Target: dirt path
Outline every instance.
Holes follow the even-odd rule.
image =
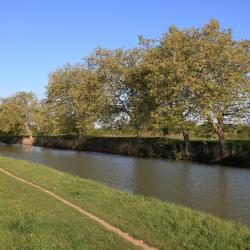
[[[156,250],[158,249],[149,246],[141,240],[136,239],[131,236],[127,233],[122,231],[118,228],[113,226],[107,222],[91,213],[90,213],[86,211],[80,207],[61,197],[54,193],[28,181],[13,174],[1,168],[0,167],[0,171],[5,174],[19,181],[29,185],[41,191],[58,200],[68,206],[76,210],[80,213],[95,221],[103,226],[110,231],[111,231],[116,234],[128,241],[134,245],[142,248],[146,250]]]

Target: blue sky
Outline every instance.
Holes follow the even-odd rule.
[[[77,0],[4,0],[0,3],[0,96],[7,96],[21,90],[36,92],[39,97],[43,97],[47,80],[48,73],[67,62],[76,62],[91,52],[97,46],[112,48],[122,47],[127,48],[137,45],[137,37],[141,34],[148,38],[159,37],[172,24],[182,28],[187,27],[200,27],[212,17],[220,21],[222,28],[232,27],[235,39],[250,39],[250,0],[187,0],[180,1],[146,0],[102,0],[93,0],[89,1]]]

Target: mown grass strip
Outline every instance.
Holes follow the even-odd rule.
[[[135,195],[110,188],[102,184],[89,180],[84,179],[54,170],[45,166],[24,161],[1,157],[0,160],[0,167],[12,173],[47,189],[61,196],[88,211],[107,221],[111,224],[127,232],[134,237],[160,249],[245,249],[250,248],[250,231],[248,227],[220,219],[210,215],[172,204],[163,202],[157,199],[144,197]]]
[[[18,181],[26,184],[45,193],[59,201],[68,206],[74,209],[80,213],[84,215],[90,219],[93,220],[103,226],[110,231],[118,235],[128,241],[134,245],[142,248],[145,250],[156,250],[156,248],[150,247],[149,246],[145,244],[140,240],[135,239],[127,234],[128,233],[123,232],[119,229],[111,225],[105,221],[98,217],[84,210],[72,203],[67,200],[66,200],[52,192],[37,185],[31,182],[29,182],[5,170],[0,168],[0,172],[1,172],[10,177],[13,178]]]
[[[82,215],[65,205],[60,203],[51,197],[25,184],[18,182],[12,178],[0,172],[0,250],[55,250],[62,249],[66,250],[99,249],[124,249],[139,249],[112,232],[108,231],[103,227],[94,221]]]

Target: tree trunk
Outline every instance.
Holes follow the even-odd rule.
[[[225,142],[224,131],[220,129],[219,129],[218,133],[219,141],[221,144],[225,144]]]
[[[169,135],[169,131],[167,127],[163,127],[162,131],[165,138],[167,135]]]
[[[224,126],[223,119],[218,119],[218,132],[217,132],[219,140],[221,147],[221,159],[223,159],[225,157],[226,153],[226,146],[225,141],[224,130]]]
[[[25,122],[26,132],[28,135],[30,139],[34,138],[32,137],[32,133],[27,122],[26,124]]]
[[[185,144],[185,148],[186,154],[187,159],[189,159],[190,152],[191,150],[191,146],[189,136],[189,132],[187,130],[183,130],[182,132]]]
[[[225,144],[224,130],[224,126],[223,119],[218,119],[218,129],[217,133],[218,135],[219,141],[222,145]]]
[[[188,144],[190,142],[189,135],[189,134],[187,130],[183,130],[182,132],[185,143]]]

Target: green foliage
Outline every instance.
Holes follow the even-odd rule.
[[[181,29],[173,26],[158,39],[147,39],[139,37],[139,47],[127,50],[98,48],[81,62],[74,65],[69,64],[57,69],[50,74],[46,94],[46,98],[39,103],[33,94],[23,92],[2,100],[0,106],[0,132],[7,134],[63,134],[76,134],[80,136],[98,126],[105,129],[126,130],[134,131],[138,136],[146,131],[163,130],[181,132],[188,143],[189,135],[197,126],[202,130],[194,132],[201,137],[210,137],[215,133],[223,144],[225,135],[237,134],[237,127],[249,124],[250,110],[250,83],[249,79],[250,59],[250,40],[237,41],[233,39],[231,29],[221,29],[218,21],[212,19],[201,28]],[[208,123],[211,128],[206,128]],[[199,124],[205,124],[201,128]]]
[[[213,128],[211,123],[207,122],[206,123],[199,125],[198,125],[193,129],[194,135],[195,137],[200,138],[205,138],[203,139],[211,138],[215,135],[214,134]]]
[[[126,127],[130,127],[138,131],[144,128],[148,127],[148,122],[150,119],[150,107],[149,102],[152,102],[149,97],[149,91],[148,93],[146,82],[143,81],[144,69],[140,67],[140,62],[143,55],[143,50],[139,48],[132,49],[126,51],[122,49],[110,50],[98,48],[87,59],[88,65],[97,75],[99,80],[104,86],[104,93],[107,98],[105,103],[106,107],[103,111],[100,121],[103,126],[114,128],[123,126]]]
[[[235,138],[239,138],[243,139],[250,138],[250,125],[244,125],[240,124],[238,125],[237,125],[230,129],[228,129],[228,135]]]
[[[192,86],[194,93],[194,98],[197,100],[196,105],[196,111],[201,119],[210,122],[213,126],[213,130],[219,136],[220,141],[224,141],[224,136],[226,124],[236,124],[243,121],[244,118],[249,110],[250,88],[249,75],[248,77],[250,59],[249,48],[249,41],[236,41],[232,39],[232,33],[230,29],[226,30],[220,30],[220,25],[216,20],[211,19],[210,23],[205,25],[199,32],[200,34],[199,38],[195,40],[196,44],[196,53],[199,57],[197,56],[196,63],[190,70],[193,74],[192,76],[195,82]]]
[[[144,58],[144,64],[150,72],[148,79],[151,85],[150,90],[158,105],[154,112],[156,123],[171,126],[172,122],[176,126],[183,130],[191,129],[187,122],[191,120],[198,121],[208,122],[212,124],[213,130],[219,137],[220,141],[224,141],[225,123],[232,123],[242,122],[249,110],[250,88],[248,72],[250,64],[249,41],[236,41],[232,39],[231,30],[221,30],[219,24],[216,20],[211,19],[210,23],[206,24],[202,29],[187,29],[181,30],[175,27],[170,27],[168,32],[162,36],[157,46],[152,46],[147,52]]]
[[[34,94],[30,92],[20,92],[8,98],[2,99],[0,105],[0,132],[4,134],[9,134],[20,135],[20,134],[32,136],[32,134],[35,130],[37,126],[37,121],[36,116],[40,109],[40,105],[38,100]]]
[[[48,119],[53,125],[53,133],[58,134],[69,134],[74,133],[81,135],[85,133],[86,129],[94,126],[94,122],[98,120],[100,112],[103,108],[103,104],[105,97],[104,89],[96,74],[80,64],[74,65],[67,64],[62,68],[58,69],[49,75],[49,84],[47,88],[47,97],[45,101],[45,107]]]

